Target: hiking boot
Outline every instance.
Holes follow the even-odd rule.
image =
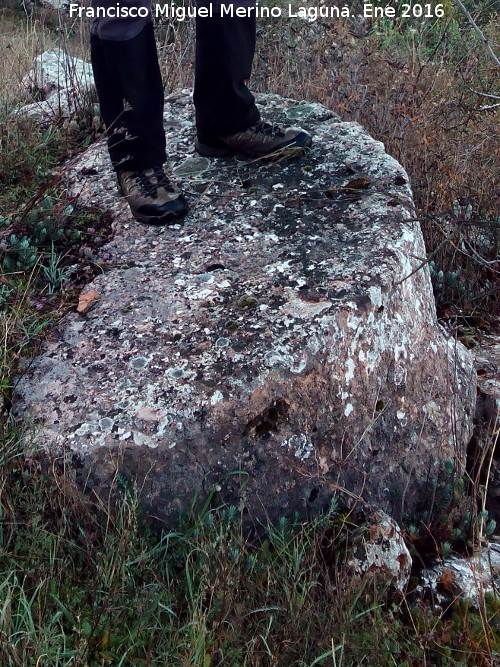
[[[118,184],[122,194],[129,203],[131,211],[135,218],[144,223],[155,225],[174,224],[188,212],[188,206],[178,187],[170,182],[164,172],[162,167],[154,167],[141,171],[117,171]]]
[[[310,134],[301,128],[288,125],[261,121],[246,130],[222,137],[218,137],[213,143],[208,144],[197,140],[195,146],[198,153],[205,157],[228,157],[236,155],[251,158],[259,158],[264,157],[286,148],[306,148],[311,146],[312,138]]]

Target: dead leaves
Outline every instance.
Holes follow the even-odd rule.
[[[86,315],[90,308],[94,305],[100,300],[100,296],[98,292],[94,291],[89,291],[80,294],[78,303],[77,308],[77,312],[82,316]]]
[[[347,184],[342,187],[343,190],[362,190],[367,189],[373,184],[369,179],[362,177],[358,177],[360,178],[355,178],[350,180]]]
[[[438,582],[449,592],[453,592],[452,586],[455,580],[455,574],[451,570],[443,569],[442,574],[440,579]]]

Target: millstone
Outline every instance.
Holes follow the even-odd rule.
[[[14,411],[33,420],[31,439],[37,449],[66,453],[84,483],[106,496],[117,476],[135,483],[147,512],[167,522],[191,505],[194,497],[236,505],[252,519],[319,512],[341,487],[396,516],[414,509],[429,479],[451,458],[461,469],[470,432],[475,388],[470,354],[460,344],[445,335],[437,322],[422,233],[416,218],[408,177],[401,165],[356,123],[343,122],[326,108],[269,95],[259,99],[267,119],[290,118],[314,132],[314,147],[302,155],[270,161],[202,160],[193,153],[194,130],[192,106],[185,90],[167,98],[165,114],[170,169],[174,169],[190,199],[191,211],[183,226],[154,229],[136,223],[118,195],[103,141],[95,144],[65,168],[69,190],[84,204],[106,206],[114,217],[114,238],[93,258],[107,269],[86,288],[101,297],[84,317],[72,311],[55,328],[43,351],[15,386]]]

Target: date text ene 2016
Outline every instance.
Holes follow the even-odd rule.
[[[363,17],[368,18],[441,18],[445,16],[444,4],[403,4],[398,8],[390,6],[380,7],[366,2],[363,6]]]

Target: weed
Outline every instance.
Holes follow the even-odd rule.
[[[43,275],[48,284],[48,288],[49,294],[53,294],[61,289],[68,282],[73,271],[72,267],[64,267],[60,266],[61,262],[63,261],[61,256],[57,255],[54,251],[54,246],[52,243],[52,250],[48,259],[47,265],[43,267]]]
[[[352,586],[340,578],[331,558],[340,562],[349,538],[349,525],[343,518],[342,505],[334,505],[329,512],[308,523],[282,518],[274,526],[267,525],[261,539],[248,539],[238,508],[223,507],[181,520],[169,530],[155,532],[141,521],[136,493],[128,487],[118,492],[116,504],[92,501],[76,487],[62,461],[55,459],[51,465],[41,465],[32,459],[28,466],[19,454],[19,440],[11,440],[10,454],[5,450],[1,489],[4,514],[0,571],[0,608],[3,618],[0,657],[2,664],[97,665],[107,662],[112,664],[285,665],[329,664],[333,654],[339,665],[414,664],[425,659],[431,664],[442,664],[443,655],[457,656],[467,645],[463,636],[467,630],[476,642],[467,649],[467,661],[488,655],[488,645],[478,613],[457,602],[453,607],[454,633],[446,633],[447,621],[425,606],[412,607],[409,615],[405,600],[380,597],[380,593]],[[499,641],[498,605],[491,600],[489,640],[492,647]]]

